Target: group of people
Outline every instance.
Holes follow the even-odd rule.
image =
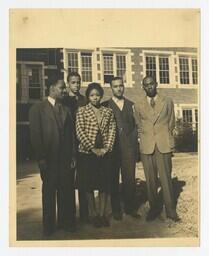
[[[160,180],[167,217],[175,221],[180,220],[177,214],[171,176],[172,170],[171,154],[174,147],[173,132],[175,125],[174,105],[172,100],[159,94],[157,90],[157,83],[153,77],[147,75],[143,80],[144,96],[140,96],[137,106],[131,101],[124,97],[124,86],[123,79],[119,77],[113,77],[110,83],[112,96],[109,100],[102,102],[104,91],[99,83],[89,83],[84,96],[80,94],[81,78],[77,72],[72,72],[68,74],[66,85],[62,78],[56,77],[49,88],[49,96],[42,102],[31,107],[29,114],[31,142],[39,165],[42,183],[43,229],[44,235],[49,236],[58,228],[71,232],[76,232],[76,221],[75,188],[78,188],[79,208],[80,220],[84,222],[90,222],[96,227],[110,227],[110,218],[107,214],[107,203],[110,196],[113,218],[118,221],[122,221],[124,213],[136,219],[141,218],[137,211],[135,175],[136,165],[140,153],[146,178],[147,192],[150,208],[146,217],[147,222],[157,218],[163,208],[159,201],[158,185]],[[119,188],[120,174],[122,179],[123,209],[121,205]],[[96,205],[94,191],[98,190],[98,205]]]

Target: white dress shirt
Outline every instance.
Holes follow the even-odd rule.
[[[151,97],[147,96],[147,100],[150,106]],[[157,93],[154,98],[153,96],[154,101],[155,103],[158,96]]]
[[[112,99],[119,108],[122,112],[122,110],[124,105],[124,98],[120,99],[116,98],[118,97],[113,96]]]

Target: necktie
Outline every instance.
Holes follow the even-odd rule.
[[[151,107],[154,108],[155,106],[155,102],[153,97],[151,97],[150,102]]]

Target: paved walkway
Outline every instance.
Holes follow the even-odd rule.
[[[198,187],[197,170],[198,158],[196,154],[189,154],[181,153],[174,156],[173,161],[173,180],[178,201],[177,209],[179,214],[182,219],[181,223],[174,223],[171,221],[166,219],[164,211],[158,219],[153,222],[147,223],[145,220],[146,213],[148,210],[148,202],[146,201],[144,175],[141,163],[137,164],[137,170],[136,175],[137,179],[140,179],[141,183],[137,185],[137,196],[139,200],[139,208],[138,212],[142,215],[142,219],[136,220],[124,214],[123,220],[119,222],[111,218],[111,227],[97,229],[88,224],[81,224],[78,219],[78,231],[73,234],[62,231],[57,231],[51,239],[59,240],[78,239],[94,239],[127,238],[182,237],[197,237],[198,233]],[[41,183],[37,166],[34,162],[26,161],[26,162],[17,166],[17,240],[42,240],[42,228],[41,191]]]

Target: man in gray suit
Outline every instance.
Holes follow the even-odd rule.
[[[146,179],[148,196],[150,207],[150,209],[145,220],[149,221],[154,220],[160,213],[163,207],[159,205],[158,184],[158,175],[159,177],[163,193],[163,198],[166,210],[167,217],[175,221],[180,220],[176,212],[176,208],[173,189],[171,176],[172,166],[171,156],[174,146],[173,132],[175,125],[174,105],[172,99],[160,95],[157,91],[157,83],[154,78],[150,76],[146,76],[143,80],[143,88],[145,92],[145,96],[140,101],[139,107],[137,111],[139,116],[139,132],[140,144],[141,158],[143,165]]]
[[[74,161],[74,138],[73,121],[70,113],[66,107],[61,104],[62,99],[66,88],[64,81],[56,77],[50,88],[49,96],[43,102],[33,105],[29,113],[31,142],[39,165],[42,182],[42,195],[43,217],[43,232],[45,236],[49,236],[55,231],[56,225],[56,208],[57,212],[58,227],[71,232],[75,232],[75,202],[74,179],[74,171],[73,167]]]

